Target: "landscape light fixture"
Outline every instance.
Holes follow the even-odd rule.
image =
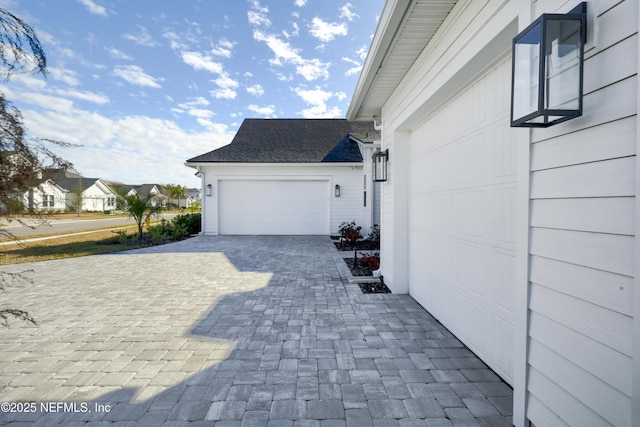
[[[377,152],[373,155],[373,170],[374,174],[373,178],[375,182],[382,182],[387,181],[387,169],[389,157],[389,152],[387,148],[386,150]]]
[[[206,196],[212,196],[212,184],[207,184],[205,188],[205,192]]]
[[[340,185],[336,184],[335,187],[335,197],[340,197],[340,193],[341,189],[340,190]]]
[[[584,47],[586,40],[586,19],[587,3],[583,2],[567,14],[543,14],[513,39],[512,62],[511,127],[548,127],[582,115],[583,94]]]

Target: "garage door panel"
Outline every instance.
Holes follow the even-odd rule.
[[[329,180],[222,180],[218,182],[219,218],[219,226],[220,234],[257,234],[284,235],[288,234],[299,235],[329,234]]]
[[[472,86],[464,90],[444,107],[411,132],[409,143],[409,187],[408,191],[409,225],[409,289],[413,296],[508,382],[512,379],[512,364],[510,358],[513,340],[513,292],[515,265],[514,246],[515,158],[509,135],[508,99],[497,98],[489,92],[497,90],[493,85],[510,83],[496,78],[509,70],[510,62],[507,58]],[[487,122],[486,111],[501,111],[500,119]],[[460,111],[467,111],[466,121],[459,121]]]

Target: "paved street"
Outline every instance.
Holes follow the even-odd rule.
[[[16,220],[9,221],[0,217],[0,224],[4,224],[0,228],[7,230],[15,237],[24,238],[31,236],[68,233],[119,226],[135,225],[135,220],[125,215],[119,214],[112,216],[106,216],[103,218],[94,218],[86,219],[82,217],[68,217],[60,219],[44,217],[45,221],[44,225],[41,221],[28,218],[22,220],[27,224],[36,228],[32,228],[21,224]],[[162,217],[169,220],[178,214],[162,213]]]
[[[194,238],[168,245],[122,253],[0,267],[3,272],[33,271],[27,273],[34,283],[9,288],[2,296],[2,305],[28,310],[40,324],[36,327],[13,320],[9,328],[0,328],[0,403],[0,424],[25,425],[132,425],[274,426],[510,426],[512,390],[411,298],[406,295],[363,295],[357,285],[346,282],[349,272],[328,237],[222,236]]]

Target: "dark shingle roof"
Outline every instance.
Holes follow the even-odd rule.
[[[220,148],[187,160],[191,163],[205,162],[256,163],[310,163],[333,162],[362,162],[361,153],[354,138],[362,142],[372,142],[380,139],[380,133],[374,129],[373,122],[350,122],[345,119],[245,119],[230,144]]]
[[[92,186],[99,178],[94,178],[84,177],[71,171],[58,169],[45,169],[43,172],[43,179],[50,179],[62,188],[72,192],[76,191],[80,186],[83,191]]]

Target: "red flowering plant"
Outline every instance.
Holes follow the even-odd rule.
[[[380,268],[380,255],[379,253],[369,254],[371,255],[364,253],[361,252],[362,257],[361,262],[364,266],[368,268],[372,271],[377,270]]]
[[[356,246],[357,242],[363,238],[360,232],[362,227],[356,225],[355,220],[350,222],[345,222],[341,223],[338,230],[340,234],[340,241],[344,243],[354,250],[354,265],[357,265],[357,253]]]

